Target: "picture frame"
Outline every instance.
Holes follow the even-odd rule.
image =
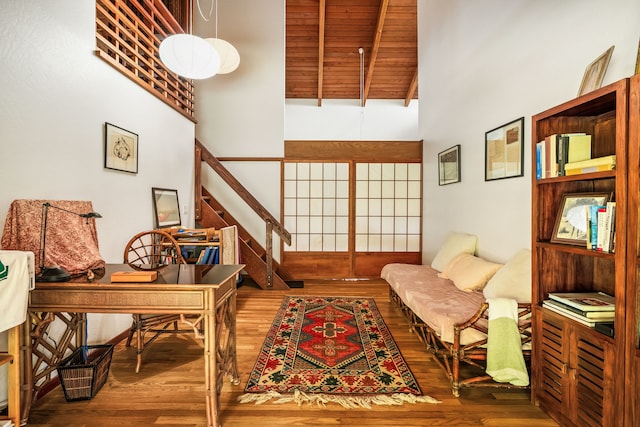
[[[586,246],[587,232],[587,207],[591,206],[604,205],[613,198],[611,193],[597,192],[589,193],[564,193],[560,205],[560,209],[558,210],[551,240],[552,243],[558,243],[581,246]]]
[[[105,151],[104,158],[104,168],[121,171],[137,174],[138,170],[138,135],[132,132],[109,123],[105,122],[105,134],[104,147]]]
[[[181,226],[181,221],[180,208],[178,196],[178,191],[175,189],[169,189],[153,187],[152,189],[152,193],[154,216],[154,228],[162,228],[176,226]]]
[[[514,120],[485,133],[485,181],[489,181],[524,176],[524,116]]]
[[[611,46],[591,63],[587,67],[584,74],[578,94],[580,96],[600,88],[602,85],[603,80],[615,46]]]
[[[461,181],[460,152],[461,147],[459,144],[438,153],[439,186],[456,183]]]

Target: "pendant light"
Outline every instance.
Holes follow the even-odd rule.
[[[172,71],[181,76],[190,79],[205,79],[213,76],[219,71],[221,62],[219,53],[211,44],[201,38],[191,34],[175,34],[164,39],[159,48],[159,53],[161,61]]]
[[[232,44],[220,38],[208,38],[204,40],[213,46],[220,56],[221,64],[217,74],[227,74],[237,69],[240,63],[240,57],[238,52]]]
[[[237,49],[227,41],[217,38],[217,23],[218,13],[216,0],[212,0],[210,9],[207,18],[202,11],[199,0],[196,0],[198,12],[204,21],[208,22],[213,12],[214,4],[216,9],[216,38],[203,39],[192,34],[178,34],[172,35],[163,40],[159,48],[159,55],[161,60],[170,70],[183,77],[191,79],[205,79],[215,75],[228,73],[233,71],[239,66],[240,58]]]
[[[240,63],[240,57],[236,48],[230,43],[222,39],[218,38],[218,0],[213,0],[209,16],[211,16],[211,10],[213,9],[215,1],[215,38],[206,38],[205,40],[213,46],[220,56],[221,64],[217,74],[226,74],[236,70]],[[198,11],[203,19],[208,22],[201,10],[199,0],[197,0]]]

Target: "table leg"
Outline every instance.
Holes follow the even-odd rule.
[[[222,427],[219,419],[220,407],[219,399],[225,375],[229,376],[232,384],[236,385],[240,383],[236,354],[236,294],[235,290],[221,300],[216,300],[213,291],[209,297],[209,301],[214,310],[207,310],[204,319],[205,328],[204,339],[207,419],[209,427]]]

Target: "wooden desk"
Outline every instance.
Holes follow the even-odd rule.
[[[236,330],[235,326],[236,306],[236,274],[242,270],[243,265],[169,265],[160,270],[156,281],[149,283],[109,283],[112,272],[131,270],[126,264],[107,264],[104,276],[89,282],[86,278],[60,283],[37,283],[35,289],[30,293],[29,314],[31,327],[25,340],[30,347],[28,353],[37,357],[32,364],[32,357],[27,357],[25,362],[26,380],[26,392],[23,419],[27,419],[31,404],[37,399],[42,377],[33,370],[53,371],[67,350],[75,348],[71,341],[75,332],[76,345],[80,345],[85,336],[84,325],[84,313],[178,314],[193,314],[202,316],[204,328],[205,384],[208,427],[217,427],[221,425],[219,421],[219,395],[225,374],[229,375],[233,384],[240,384],[236,356]],[[42,342],[43,330],[57,317],[67,323],[67,333],[59,340],[56,350],[40,351],[35,347]],[[62,318],[56,313],[70,313]],[[44,367],[45,362],[49,368]]]

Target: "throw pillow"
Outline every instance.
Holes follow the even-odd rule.
[[[447,237],[444,243],[439,250],[432,262],[431,267],[436,270],[442,272],[453,259],[462,253],[471,254],[475,254],[477,243],[477,236],[468,234],[451,232]]]
[[[456,287],[464,291],[479,291],[485,286],[487,282],[502,266],[501,264],[490,262],[478,257],[468,254],[460,254],[449,263],[443,272],[438,274],[439,277],[452,280]]]
[[[520,303],[530,303],[532,294],[531,259],[531,251],[528,249],[522,249],[515,254],[489,281],[483,290],[483,293],[486,299],[493,298],[505,298],[514,299]]]

